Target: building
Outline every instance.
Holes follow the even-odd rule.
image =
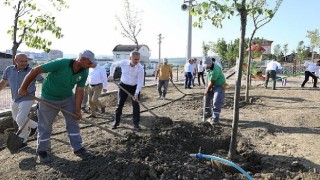
[[[7,66],[12,65],[12,55],[10,54],[0,52],[0,75],[2,76],[3,73]]]
[[[59,58],[62,58],[63,56],[63,52],[59,50],[50,50],[50,52],[48,54],[48,59],[51,60]]]
[[[113,50],[113,61],[119,61],[125,59],[129,59],[130,57],[130,53],[135,50],[136,50],[136,45],[117,45]],[[137,52],[138,50],[140,53],[140,60],[141,64],[149,64],[150,60],[149,61],[150,55],[150,51],[148,46],[146,45],[140,45],[139,44]]]
[[[262,47],[263,47],[265,51],[261,54],[265,55],[270,55],[271,53],[271,48],[273,41],[268,40],[264,39],[262,39],[261,46]]]

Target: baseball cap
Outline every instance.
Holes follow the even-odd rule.
[[[163,62],[168,62],[168,59],[167,58],[163,58]]]
[[[205,57],[204,56],[202,60],[204,65],[209,66],[212,64],[212,58],[208,56]]]
[[[86,50],[82,51],[79,55],[79,58],[86,58],[90,60],[93,64],[97,64],[94,53],[92,51],[88,50]]]

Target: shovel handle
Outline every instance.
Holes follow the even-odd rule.
[[[52,103],[47,102],[44,100],[34,96],[30,95],[27,95],[31,97],[39,102],[40,102],[54,109],[59,110],[65,113],[75,117],[77,115],[75,114],[70,112],[64,109],[63,109],[51,104]],[[83,121],[93,125],[94,126],[95,126],[112,134],[118,136],[123,136],[110,130],[92,121],[88,120],[84,118],[79,118]]]
[[[154,116],[157,118],[159,118],[156,114],[151,111],[151,109],[150,109],[138,100],[135,100],[147,110]],[[133,99],[134,99],[134,96],[131,94],[125,89],[120,85],[116,83],[113,84],[115,84],[122,90],[126,93]]]

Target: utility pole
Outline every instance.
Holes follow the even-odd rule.
[[[190,9],[196,5],[192,4],[194,3],[192,2],[196,0],[184,0],[184,4],[182,4],[181,8],[183,11],[187,11],[189,16],[188,19],[188,33],[187,48],[186,61],[187,63],[190,58],[191,60],[191,55],[192,39],[192,17],[190,13]],[[187,3],[189,4],[186,4]]]
[[[161,41],[164,37],[163,38],[161,32],[158,36],[159,52],[159,57],[158,61],[160,64],[161,60],[161,42],[163,41]]]

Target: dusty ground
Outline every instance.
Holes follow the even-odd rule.
[[[182,85],[177,85],[186,95],[179,92],[170,84],[167,100],[155,100],[156,92],[155,87],[144,87],[141,102],[161,118],[156,118],[142,107],[141,120],[142,131],[138,132],[132,131],[131,108],[130,104],[125,105],[121,128],[114,131],[119,134],[115,136],[105,131],[81,122],[84,146],[94,153],[94,157],[82,160],[73,155],[67,139],[62,119],[58,118],[54,125],[54,134],[51,142],[53,162],[47,165],[37,164],[35,160],[36,140],[31,140],[27,149],[13,155],[6,149],[1,150],[0,161],[0,179],[246,179],[243,175],[237,172],[235,174],[212,165],[209,159],[198,159],[189,157],[189,154],[195,153],[212,154],[222,158],[226,158],[230,141],[232,119],[233,115],[233,87],[227,90],[226,101],[221,114],[221,126],[214,127],[200,119],[202,103],[203,88],[197,86],[191,90],[185,90]],[[253,82],[253,87],[251,91],[252,103],[241,102],[237,155],[233,162],[237,163],[255,179],[320,179],[320,152],[319,133],[320,135],[319,89],[308,88],[300,89],[301,78],[289,78],[286,87],[281,87],[279,82],[277,91],[260,87],[261,81]],[[115,95],[109,95],[100,98],[108,105],[107,113],[96,119],[90,119],[109,129],[112,125],[116,99]],[[5,138],[3,134],[1,134],[2,139],[1,144]],[[2,124],[1,129],[6,129]]]

